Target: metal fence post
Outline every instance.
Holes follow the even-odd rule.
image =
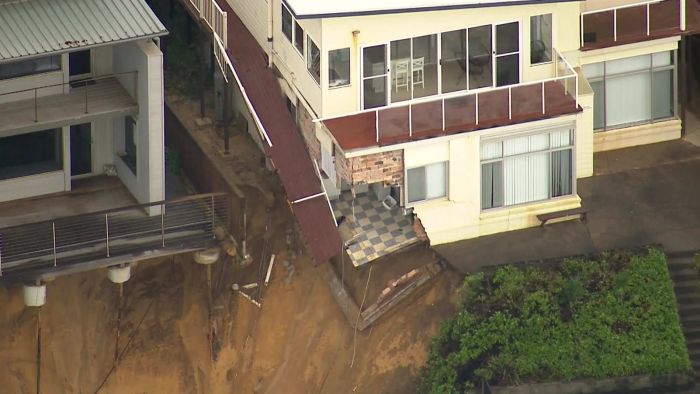
[[[54,263],[54,267],[58,266],[57,265],[56,238],[56,233],[55,222],[52,222],[52,226],[53,246],[53,251]]]
[[[164,226],[164,211],[165,203],[161,204],[161,231],[162,243],[162,247],[165,247],[165,243]]]
[[[479,96],[477,92],[475,95],[475,117],[477,127],[479,123],[479,103],[478,98]]]
[[[108,215],[106,212],[105,216],[105,220],[106,240],[106,257],[110,257],[109,246],[109,230],[108,219]]]
[[[35,88],[34,90],[34,94],[35,118],[34,122],[37,123],[38,121],[38,106],[37,93],[38,89]]]
[[[509,116],[509,120],[512,120],[512,89],[509,85],[508,90],[508,106]]]
[[[215,206],[215,200],[213,194],[211,197],[211,219],[212,231],[212,235],[215,239],[214,231],[215,225],[215,210],[214,212]]]
[[[88,112],[88,84],[86,80],[84,85],[85,93],[85,114],[89,113]]]

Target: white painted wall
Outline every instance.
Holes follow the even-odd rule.
[[[139,114],[134,116],[138,132],[137,149],[137,172],[135,176],[118,156],[123,147],[123,118],[114,121],[115,129],[115,140],[114,161],[120,178],[137,200],[141,203],[159,201],[165,199],[165,187],[164,154],[163,95],[162,54],[157,46],[151,40],[145,40],[122,44],[114,46],[114,73],[138,70],[138,81],[136,94],[139,107]]]

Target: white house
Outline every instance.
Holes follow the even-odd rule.
[[[0,1],[0,202],[61,192],[70,191],[74,180],[116,170],[118,177],[139,203],[164,200],[163,101],[163,59],[158,38],[168,32],[143,0],[25,0],[21,1]]]

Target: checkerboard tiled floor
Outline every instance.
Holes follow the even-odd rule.
[[[332,202],[335,217],[345,216],[356,236],[348,248],[348,253],[354,265],[359,266],[400,249],[418,241],[409,218],[403,215],[400,207],[396,207],[389,211],[376,198],[372,193],[366,193],[357,196],[353,203],[351,192],[343,192],[338,199]]]

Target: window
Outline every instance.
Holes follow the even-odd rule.
[[[407,198],[410,203],[446,197],[447,193],[447,162],[441,162],[420,167],[408,169],[407,174]]]
[[[438,66],[437,51],[437,34],[392,41],[390,45],[391,61],[391,102],[398,102],[437,94],[437,70]]]
[[[72,52],[69,55],[69,76],[80,76],[88,74],[91,74],[91,55],[90,50],[84,50],[80,51]]]
[[[0,180],[4,180],[55,171],[63,170],[62,145],[62,129],[59,128],[0,138]]]
[[[287,108],[290,113],[295,124],[297,124],[297,110],[296,101],[292,101],[289,97],[285,95],[285,103]]]
[[[487,209],[543,200],[573,194],[573,132],[569,129],[513,138],[500,141],[488,141],[481,144],[481,208]]]
[[[594,92],[594,129],[598,131],[642,123],[648,123],[656,120],[671,118],[675,113],[675,93],[674,89],[675,67],[673,50],[592,64],[584,65],[584,73]]]
[[[27,60],[23,60],[0,64],[0,80],[15,78],[25,76],[59,70],[61,69],[61,56],[58,55],[42,57]]]
[[[542,15],[532,16],[530,19],[530,64],[536,64],[550,62],[552,59],[552,14],[544,14]]]
[[[293,20],[292,15],[285,5],[282,3],[282,31],[285,37],[292,43],[292,30]]]
[[[123,161],[136,176],[137,173],[137,149],[136,141],[137,135],[136,122],[132,116],[126,116],[124,122],[124,151],[121,157]]]
[[[295,21],[294,26],[295,26],[294,31],[294,45],[298,52],[303,56],[304,50],[304,32],[303,28],[299,25],[297,21]]]
[[[335,87],[346,86],[350,84],[350,48],[343,48],[329,51],[329,87]]]
[[[307,68],[310,73],[316,82],[320,84],[320,50],[309,36],[307,39]]]

